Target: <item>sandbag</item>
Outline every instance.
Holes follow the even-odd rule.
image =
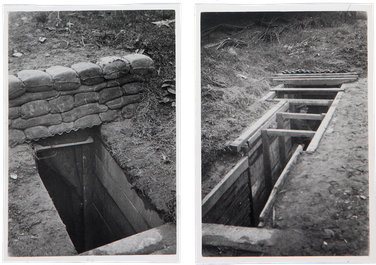
[[[131,83],[123,85],[122,88],[124,92],[124,94],[128,95],[137,94],[141,92],[143,87],[142,83],[137,82],[135,83]]]
[[[54,88],[59,91],[69,90],[73,90],[78,88],[80,85],[80,80],[76,72],[72,69],[67,67],[61,66],[55,66],[50,68],[46,69],[46,73],[50,74],[52,77],[54,85]]]
[[[64,122],[62,123],[57,125],[53,125],[48,127],[49,132],[53,135],[57,134],[61,134],[65,132],[69,133],[71,131],[74,129],[74,123],[72,122],[68,123],[64,123]]]
[[[99,116],[102,122],[107,122],[112,121],[118,118],[119,116],[120,118],[120,112],[121,114],[120,110],[109,110],[105,112],[99,114]]]
[[[141,54],[129,54],[123,57],[124,58],[129,62],[131,66],[130,69],[130,73],[133,74],[137,74],[144,75],[155,72],[154,64],[153,60],[149,57],[145,55]]]
[[[51,76],[45,72],[38,70],[23,70],[17,74],[18,78],[25,84],[27,93],[28,92],[41,92],[53,90],[53,82]]]
[[[105,80],[103,76],[103,72],[101,67],[92,63],[83,62],[72,65],[71,68],[76,71],[78,75],[81,80],[81,83],[85,85],[93,85],[101,83],[105,81]]]
[[[108,110],[107,106],[103,105],[99,105],[98,103],[91,103],[89,104],[83,105],[75,108],[67,112],[63,113],[62,112],[62,116],[63,122],[72,122],[80,118],[88,115],[95,114],[103,112],[105,112]]]
[[[20,118],[16,119],[11,122],[10,127],[12,129],[19,129],[23,130],[27,128],[38,126],[47,126],[60,124],[62,121],[62,116],[59,114],[48,114],[46,115],[28,119],[27,120]]]
[[[142,82],[146,80],[146,77],[141,75],[133,74],[135,75],[129,75],[122,77],[118,79],[110,80],[107,81],[107,87],[110,87],[121,86],[128,83],[137,82]]]
[[[9,107],[13,107],[20,106],[26,103],[37,100],[50,99],[58,96],[58,92],[55,90],[51,90],[53,91],[38,92],[32,93],[28,92],[16,98],[9,101]]]
[[[116,109],[121,108],[125,106],[133,103],[137,103],[141,101],[142,99],[142,94],[135,94],[137,95],[133,95],[123,96],[114,100],[104,103],[107,105],[109,109]]]
[[[129,74],[130,67],[129,62],[120,57],[110,56],[109,57],[105,57],[98,60],[97,63],[103,70],[104,78],[107,79],[115,79],[126,75]]]
[[[42,126],[36,126],[34,127],[28,128],[24,130],[25,136],[26,134],[27,139],[38,139],[42,138],[51,137],[52,136],[47,128],[48,127]]]
[[[88,92],[84,93],[74,94],[74,105],[75,107],[80,106],[85,104],[98,102],[100,98],[100,94],[96,92]]]
[[[90,86],[84,85],[82,85],[77,89],[69,91],[61,91],[60,94],[63,95],[72,95],[81,93],[92,92],[98,92],[107,87],[106,83],[105,82],[99,84]]]
[[[137,103],[133,103],[135,104],[130,104],[126,106],[123,107],[121,111],[122,117],[126,119],[128,119],[132,118],[135,114],[137,110],[138,105],[140,105]]]
[[[9,112],[8,115],[9,119],[14,120],[12,119],[16,119],[20,117],[21,117],[20,111],[20,107],[11,107],[13,108],[9,108]]]
[[[50,113],[60,113],[68,111],[74,108],[74,100],[73,96],[67,95],[64,96],[60,96],[54,99],[48,101],[50,105],[51,109]]]
[[[51,107],[50,109],[50,104],[45,100],[36,100],[38,101],[34,101],[23,104],[20,109],[21,109],[21,117],[25,119],[27,119],[44,115],[50,113]]]
[[[9,75],[8,78],[8,79],[9,99],[13,99],[18,97],[24,94],[26,91],[25,85],[23,83],[20,79],[13,75]]]
[[[26,137],[25,133],[21,130],[9,130],[9,147],[13,148],[15,146],[24,142],[26,138]]]
[[[74,123],[74,127],[78,129],[90,128],[91,127],[96,126],[101,124],[102,122],[97,113],[92,115],[84,116],[84,117],[77,119]]]
[[[102,104],[114,99],[121,97],[123,95],[123,91],[121,87],[110,87],[112,88],[107,88],[100,91],[100,98],[99,103],[101,103]]]

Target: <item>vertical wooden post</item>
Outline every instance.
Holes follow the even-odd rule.
[[[255,208],[253,204],[252,186],[251,177],[251,171],[249,166],[247,170],[248,176],[248,183],[249,191],[250,209],[250,213],[251,227],[253,227],[257,224],[256,223],[255,217],[256,219],[254,208]]]
[[[261,130],[262,139],[263,151],[263,158],[264,170],[265,186],[268,194],[271,192],[272,186],[271,164],[270,157],[270,143],[269,138],[267,134],[267,130]]]
[[[280,136],[278,137],[279,145],[279,151],[280,163],[282,169],[285,166],[286,162],[286,157],[285,142],[285,138],[284,136]],[[282,116],[282,113],[276,113],[277,127],[277,129],[284,129],[284,120]]]
[[[93,165],[93,159],[95,144],[95,137],[94,139],[94,143],[85,145],[82,145],[82,152],[83,178],[84,208],[85,232],[84,230],[85,242],[85,248],[90,249],[94,247],[94,241],[95,233],[93,219],[93,208],[92,204],[93,198],[92,199],[93,191],[93,176],[94,172]]]

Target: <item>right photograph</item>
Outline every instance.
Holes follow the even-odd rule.
[[[368,43],[373,13],[364,11],[232,12],[200,12],[201,141],[201,257],[317,256],[370,256],[370,209],[369,204],[373,197],[373,180],[370,181],[369,159],[374,157],[374,145],[368,141],[374,137],[374,127],[369,125],[369,119],[373,118],[369,98],[373,95],[370,78],[374,69],[368,69],[369,52]]]

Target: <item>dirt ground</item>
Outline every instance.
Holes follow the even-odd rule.
[[[321,141],[318,149],[312,154],[303,153],[298,159],[294,168],[290,171],[288,180],[278,196],[275,206],[275,229],[298,229],[304,234],[306,240],[302,242],[300,248],[288,249],[282,245],[277,246],[282,249],[280,255],[316,255],[325,256],[344,255],[348,256],[357,255],[366,255],[370,254],[369,243],[369,181],[368,110],[367,83],[366,79],[361,79],[346,90],[339,103],[335,113]],[[289,241],[293,242],[294,238],[287,238],[285,243]],[[268,226],[272,227],[270,215]]]
[[[176,222],[176,123],[175,96],[161,87],[164,81],[175,78],[175,23],[160,26],[151,22],[172,20],[176,17],[173,10],[145,11],[78,11],[44,12],[13,12],[9,14],[8,49],[8,74],[15,74],[22,70],[43,70],[53,66],[70,66],[79,62],[94,62],[101,57],[110,56],[121,56],[131,53],[142,53],[153,58],[158,75],[144,84],[144,97],[134,116],[128,119],[122,119],[103,125],[101,131],[104,141],[110,152],[125,172],[131,175],[132,185],[153,204],[165,222]],[[9,178],[9,221],[10,225],[9,236],[12,241],[15,237],[14,233],[23,234],[30,242],[36,242],[32,235],[26,233],[21,229],[28,226],[27,209],[22,209],[23,200],[16,199],[25,195],[25,190],[18,188],[26,184],[29,189],[37,191],[42,183],[32,180],[36,169],[31,172],[21,164],[16,169],[20,176],[17,181]],[[41,248],[36,252],[41,255],[50,253]],[[26,215],[17,219],[18,214]],[[48,245],[48,237],[44,241]],[[10,246],[15,242],[10,241]],[[15,255],[23,253],[12,253]],[[38,214],[43,215],[44,211]],[[42,241],[41,237],[37,240]]]

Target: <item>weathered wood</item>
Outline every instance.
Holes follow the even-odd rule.
[[[224,212],[230,208],[230,206],[237,197],[241,190],[248,182],[248,172],[246,169],[239,177],[226,191],[218,200],[214,206],[209,210],[207,214],[202,216],[202,222],[209,223],[217,223],[218,221],[222,216]]]
[[[305,93],[320,94],[335,93],[345,90],[342,88],[300,88],[287,88],[283,87],[281,88],[275,87],[277,88],[273,88],[270,90],[275,92],[292,93],[302,93],[307,94]]]
[[[277,99],[279,98],[275,98],[271,100],[268,100],[274,102],[283,101],[288,101],[290,105],[302,105],[319,106],[329,106],[332,104],[333,100],[315,99],[301,99],[289,98],[285,98]]]
[[[224,177],[212,190],[203,200],[202,205],[202,217],[206,215],[211,208],[215,205],[219,198],[223,197],[222,196],[226,191],[237,179],[247,168],[248,170],[248,157],[244,157],[235,165],[233,169],[230,170]]]
[[[266,101],[267,99],[271,99],[275,97],[276,96],[276,92],[272,91],[268,92],[265,96],[260,99],[260,101]]]
[[[95,161],[96,174],[101,182],[121,210],[127,217],[127,218],[136,231],[139,232],[149,229],[151,227],[135,206],[133,204],[127,197],[127,196],[119,186],[113,179],[112,177],[101,164],[98,158],[95,156],[96,162]]]
[[[327,113],[316,132],[315,136],[314,136],[306,150],[307,153],[311,153],[315,152],[324,133],[331,119],[342,96],[344,92],[339,92],[334,100],[333,104],[332,104]]]
[[[264,170],[265,186],[268,191],[270,191],[272,188],[271,164],[270,157],[270,147],[269,138],[266,130],[262,130],[261,132],[263,149],[263,154]]]
[[[86,144],[93,143],[93,139],[90,135],[87,140],[79,142],[74,142],[62,144],[51,145],[49,146],[44,146],[37,144],[35,144],[33,145],[34,149],[36,152],[51,149],[60,148],[74,146]]]
[[[235,218],[236,218],[238,214],[243,213],[241,212],[245,211],[249,214],[250,210],[249,205],[247,207],[245,203],[248,199],[249,192],[248,183],[244,184],[228,208],[222,214],[221,218],[218,221],[214,222],[220,224],[235,225],[234,217]]]
[[[270,119],[273,117],[276,112],[281,110],[281,108],[285,106],[287,103],[283,102],[280,102],[270,110],[253,124],[235,140],[229,145],[230,149],[238,153],[241,149],[242,145],[244,145],[251,136],[264,124]]]
[[[298,137],[308,137],[312,138],[315,134],[316,133],[315,131],[301,130],[294,130],[276,129],[269,129],[265,130],[266,135],[271,136],[275,135],[276,136],[281,136]]]
[[[303,146],[299,145],[297,149],[295,151],[293,155],[284,169],[278,179],[274,186],[272,191],[259,217],[259,221],[261,222],[265,222],[268,215],[275,202],[277,194],[282,188],[287,178],[288,174],[291,169],[291,168],[296,162],[297,158],[303,150]]]
[[[358,78],[358,76],[357,74],[345,73],[312,73],[308,74],[277,74],[273,76],[273,79],[277,78],[280,79],[285,79],[298,78],[302,79],[313,78]]]
[[[304,79],[292,78],[288,79],[276,78],[277,79],[273,79],[273,81],[278,82],[282,82],[285,84],[293,85],[306,86],[324,86],[322,85],[331,86],[335,86],[340,85],[344,83],[353,82],[357,80],[357,78],[310,78]]]
[[[275,119],[271,118],[264,124],[259,128],[258,129],[247,141],[248,145],[249,146],[251,147],[255,141],[257,141],[261,135],[261,130],[269,128],[273,123],[276,123]],[[290,104],[283,104],[283,106],[277,111],[280,112],[284,112],[288,110],[290,108]],[[275,117],[274,115],[273,117]]]
[[[278,137],[279,153],[280,161],[283,166],[286,164],[286,157],[285,142],[285,138],[284,136],[280,136]],[[283,117],[281,113],[277,113],[276,115],[277,125],[277,129],[284,129],[284,124]]]
[[[325,114],[314,114],[300,113],[296,113],[285,112],[281,113],[276,113],[279,115],[284,119],[295,119],[302,120],[300,119],[307,120],[323,120],[325,116]]]

